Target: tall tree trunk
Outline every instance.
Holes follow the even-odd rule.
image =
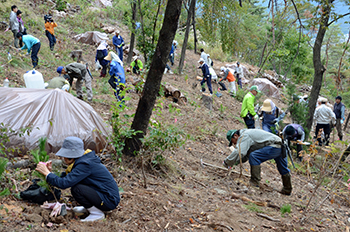
[[[134,45],[135,43],[135,39],[136,23],[135,25],[137,9],[136,10],[137,3],[136,5],[136,0],[133,0],[132,5],[131,3],[132,13],[132,26],[130,42],[129,52],[126,63],[129,64],[130,64],[133,56]]]
[[[338,70],[336,84],[337,82],[337,91],[341,90],[342,92],[342,85],[341,81],[340,72],[342,64],[343,58],[348,48],[349,40],[350,42],[350,30],[349,33],[347,41],[345,45],[345,47],[341,57]]]
[[[143,34],[142,39],[142,45],[145,46],[145,39],[144,24],[142,11],[141,6],[141,0],[138,0],[138,5],[140,17],[141,24],[142,36]],[[143,51],[144,55],[145,63],[147,63],[147,56],[146,51],[144,48]]]
[[[159,0],[158,2],[157,11],[155,16],[153,30],[152,41],[152,45],[154,44],[155,38],[155,34],[157,23],[159,13],[161,5],[162,0]]]
[[[274,25],[275,27],[274,22],[274,0],[271,0],[271,7],[272,23],[272,29],[271,27],[272,33],[272,46],[275,47],[275,30]],[[273,70],[276,71],[276,64],[274,56],[272,59],[273,66]]]
[[[181,74],[183,69],[184,64],[185,56],[188,40],[191,25],[192,15],[192,14],[195,8],[196,0],[191,0],[190,5],[188,12],[187,20],[186,25],[186,29],[183,43],[180,60],[179,62],[179,66],[178,70],[179,74]]]
[[[192,23],[194,35],[194,51],[195,55],[197,51],[197,44],[198,40],[197,39],[196,28],[195,13],[196,8],[194,7],[192,14]]]
[[[159,38],[146,80],[141,98],[140,98],[133,122],[131,128],[137,131],[142,131],[142,132],[125,141],[124,155],[135,155],[140,150],[142,143],[140,139],[143,138],[146,133],[149,122],[159,90],[164,70],[165,70],[167,60],[170,52],[173,39],[174,39],[178,24],[178,22],[181,12],[182,0],[168,0],[165,12],[162,28],[159,34]]]
[[[328,40],[327,40],[325,53],[326,57],[326,61],[325,68],[327,71],[328,67],[329,56],[328,52],[330,47],[330,42],[331,38],[330,36]],[[326,87],[326,78],[324,78],[324,87]]]
[[[307,134],[309,134],[313,123],[313,118],[317,100],[319,95],[322,84],[323,75],[326,70],[321,61],[321,50],[324,37],[327,29],[328,23],[330,17],[332,0],[326,2],[322,1],[322,13],[321,17],[320,24],[313,49],[313,53],[314,75],[314,79],[310,95],[309,106],[308,104],[309,112],[309,117],[307,121]]]

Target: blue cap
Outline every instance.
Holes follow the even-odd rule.
[[[57,69],[57,71],[60,75],[64,67],[63,66],[59,66]]]

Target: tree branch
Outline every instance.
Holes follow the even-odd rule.
[[[338,17],[327,24],[327,27],[331,25],[331,24],[344,17],[348,15],[350,15],[350,12],[347,13]]]

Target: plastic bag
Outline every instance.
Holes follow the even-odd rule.
[[[100,63],[98,59],[95,64],[95,71],[96,71],[102,68],[102,65],[101,67]]]
[[[46,201],[50,201],[55,200],[55,198],[52,193],[44,188],[39,186],[36,182],[41,180],[39,179],[35,179],[31,182],[33,182],[33,184],[29,186],[26,190],[20,193],[20,197],[24,200],[40,204],[42,204]],[[54,188],[54,192],[56,197],[56,199],[60,199],[61,194],[61,190]]]

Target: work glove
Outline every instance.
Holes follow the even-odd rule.
[[[257,113],[254,117],[254,120],[258,120],[259,118],[258,114]]]
[[[344,122],[344,120],[342,118],[340,122],[341,122],[342,125]]]
[[[27,52],[26,55],[27,56],[29,56],[31,54]]]
[[[277,118],[275,119],[270,123],[274,124],[279,123],[279,121]]]
[[[279,130],[279,122],[276,122],[275,125],[276,130]]]
[[[300,140],[295,141],[298,143],[296,144],[300,144],[304,143]]]
[[[223,164],[223,166],[226,168],[231,169],[233,167],[228,166],[225,161],[224,159]]]

